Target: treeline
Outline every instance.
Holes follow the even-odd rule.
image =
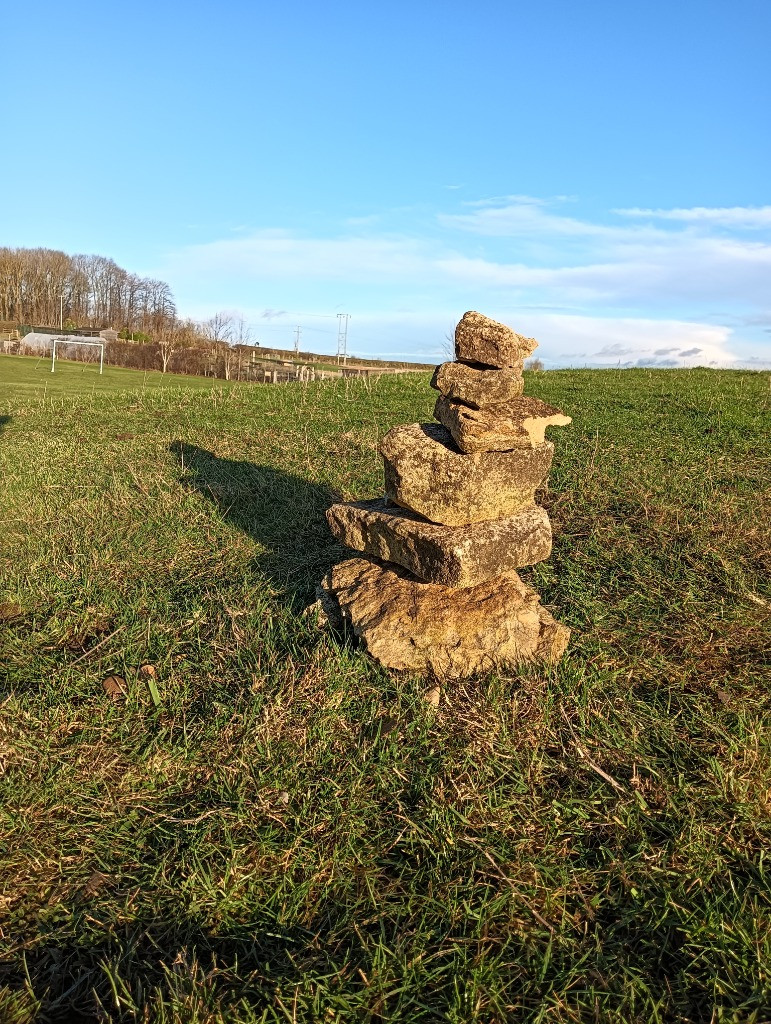
[[[124,340],[108,341],[105,345],[105,364],[133,369],[213,377],[225,380],[252,380],[261,378],[264,362],[256,356],[255,349],[249,346],[232,346],[223,341],[211,342],[199,335],[185,339],[180,333],[166,335],[161,342],[132,342]],[[81,362],[97,363],[99,359],[98,350],[76,346],[67,346],[66,342],[58,344],[58,357]],[[24,354],[40,354],[36,351],[25,350],[23,340],[19,350]]]
[[[201,323],[179,318],[172,292],[165,282],[132,274],[108,258],[96,255],[69,255],[59,250],[0,247],[0,322],[21,327],[21,339],[2,341],[2,351],[40,355],[40,345],[24,341],[25,328],[35,327],[100,330],[109,327],[119,331],[119,340],[105,343],[106,363],[129,368],[212,376],[228,379],[256,379],[266,365],[256,352],[259,343],[252,340],[251,331],[241,316],[222,312]],[[62,358],[90,361],[96,358],[96,350],[73,346],[58,349]],[[263,354],[279,364],[295,354],[284,350],[268,350]],[[332,357],[299,352],[309,362],[328,362]],[[395,364],[377,360],[362,360],[368,364],[390,366]]]
[[[123,337],[105,342],[105,364],[143,370],[154,370],[241,380],[254,379],[261,374],[264,363],[258,346],[249,343],[248,332],[240,320],[224,314],[219,315],[201,323],[177,320],[153,332],[152,336],[137,332],[131,338],[126,331]],[[3,350],[12,354],[50,356],[53,339],[57,337],[57,357],[82,362],[98,362],[100,353],[94,348],[67,343],[67,337],[54,332],[43,334],[30,333],[13,342],[5,342]]]
[[[125,340],[109,341],[105,347],[106,363],[129,368],[215,377],[226,380],[251,380],[263,365],[254,346],[243,344],[231,344],[229,339],[213,339],[206,325],[187,321],[177,323],[174,327],[158,333],[155,340],[137,343]],[[70,358],[89,358],[81,348],[82,356],[78,356],[74,346]]]
[[[119,330],[151,335],[175,325],[177,313],[172,291],[165,282],[132,274],[117,265],[113,260],[97,255],[69,255],[59,250],[0,247],[0,320],[23,324],[57,326],[63,324],[85,328],[115,327]]]
[[[69,255],[59,250],[0,247],[0,320],[25,326],[62,327],[72,330],[116,328],[121,340],[106,343],[106,363],[119,366],[215,376],[227,379],[245,372],[255,362],[249,331],[242,318],[222,312],[202,323],[178,318],[175,302],[168,284],[160,280],[139,277],[118,266],[113,260],[97,255]],[[94,350],[72,346],[60,349],[61,357],[87,361],[96,358]],[[22,337],[13,350],[38,355],[40,347],[27,344]]]

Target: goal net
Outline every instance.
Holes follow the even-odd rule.
[[[55,372],[57,353],[57,345],[66,349],[70,346],[76,345],[99,349],[99,373],[103,374],[104,354],[104,350],[105,346],[104,342],[76,340],[70,337],[63,336],[53,338],[52,345],[52,350],[51,373]]]

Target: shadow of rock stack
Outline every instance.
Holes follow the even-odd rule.
[[[455,332],[455,361],[438,366],[431,383],[439,393],[434,414],[439,423],[398,425],[385,436],[380,447],[385,469],[385,498],[333,505],[326,514],[331,531],[340,542],[364,555],[333,566],[321,584],[319,601],[330,622],[349,626],[376,660],[389,669],[432,672],[453,679],[527,661],[555,661],[564,653],[570,633],[541,606],[538,594],[523,582],[515,570],[550,557],[552,532],[546,511],[535,504],[535,493],[548,474],[555,447],[544,438],[547,426],[569,424],[570,418],[538,399],[523,396],[523,363],[538,343],[476,312],[467,312]]]

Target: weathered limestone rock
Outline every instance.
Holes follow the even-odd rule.
[[[540,606],[538,595],[513,572],[462,590],[417,581],[402,569],[359,558],[334,565],[322,582],[322,590],[337,600],[343,620],[364,643],[370,654],[388,669],[420,671],[430,670],[449,679],[529,661],[555,661],[561,656],[568,642],[569,630],[556,622],[546,609]]]
[[[513,370],[483,369],[474,368],[464,363],[446,362],[436,368],[430,385],[448,398],[455,399],[477,408],[505,402],[522,394],[524,386],[522,374]]]
[[[534,564],[549,557],[551,550],[551,527],[545,510],[535,507],[506,518],[467,526],[452,527],[436,525],[408,510],[391,504],[384,499],[334,504],[326,513],[331,532],[337,540],[351,548],[403,566],[422,580],[451,587],[469,587],[519,567]]]
[[[507,452],[464,454],[459,451],[447,429],[437,424],[416,424],[394,427],[382,440],[380,450],[384,460],[386,494],[388,498],[436,523],[458,526],[510,516],[533,505],[536,490],[546,477],[552,461],[554,446],[548,441],[531,448],[520,447]]]
[[[524,396],[515,398],[508,402],[477,409],[440,395],[434,409],[435,418],[449,430],[456,444],[464,453],[506,451],[520,446],[533,447],[544,443],[546,427],[554,425],[561,426],[571,423],[571,419],[559,410],[536,398]]]
[[[478,363],[493,367],[511,369],[521,372],[524,360],[534,351],[538,344],[536,340],[519,335],[508,327],[490,319],[477,312],[471,311],[465,313],[455,329],[455,351],[456,359],[467,362]]]
[[[336,539],[365,555],[333,566],[322,583],[312,612],[319,623],[354,630],[375,660],[388,669],[430,672],[445,678],[461,677],[527,661],[552,661],[562,657],[570,630],[556,622],[514,570],[547,558],[551,551],[551,529],[546,512],[535,505],[535,495],[550,469],[555,446],[545,439],[546,428],[572,422],[561,411],[531,397],[523,397],[523,364],[538,343],[476,312],[466,312],[454,333],[456,361],[437,366],[431,384],[439,393],[434,412],[439,423],[396,426],[382,439],[386,498],[333,505],[326,514],[330,528]]]

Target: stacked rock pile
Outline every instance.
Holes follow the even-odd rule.
[[[538,344],[475,312],[466,313],[456,328],[454,361],[438,366],[431,383],[439,392],[434,414],[439,423],[399,425],[387,433],[380,446],[385,472],[385,498],[332,505],[326,514],[332,532],[339,541],[363,555],[334,565],[319,589],[322,607],[329,618],[346,624],[362,639],[371,655],[389,669],[432,671],[445,677],[458,677],[524,661],[559,659],[567,644],[570,633],[541,606],[538,595],[521,580],[515,569],[549,558],[552,538],[548,515],[535,502],[535,493],[548,474],[555,447],[544,438],[547,426],[569,424],[570,418],[538,399],[523,396],[523,363]]]

